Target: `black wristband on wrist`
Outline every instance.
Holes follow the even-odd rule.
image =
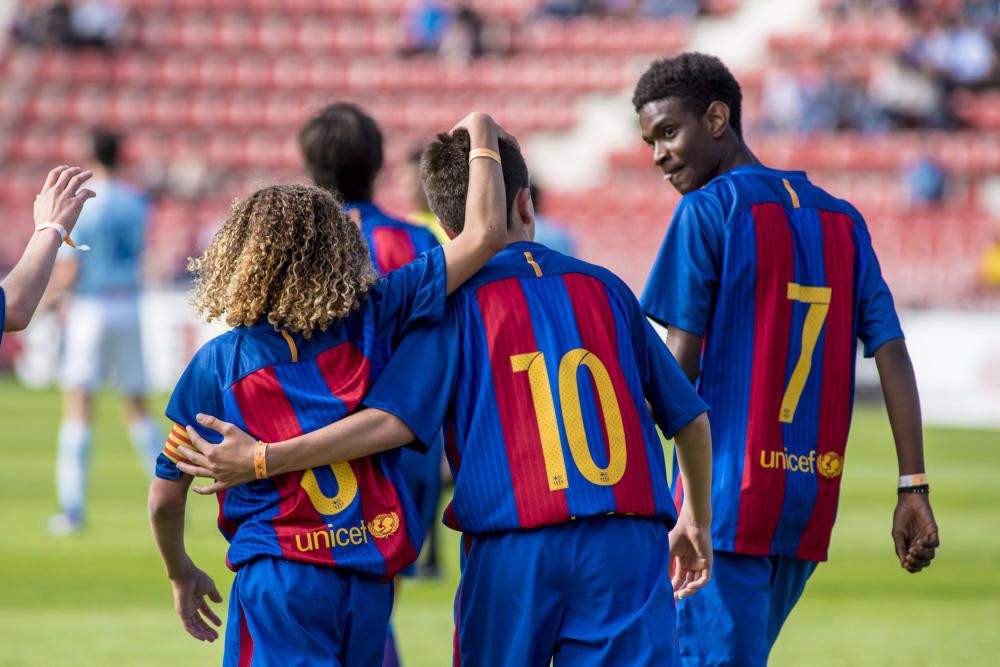
[[[907,494],[905,493],[914,494],[922,494],[926,495],[929,494],[929,484],[923,484],[919,485],[903,487],[898,487],[897,491],[897,495]]]

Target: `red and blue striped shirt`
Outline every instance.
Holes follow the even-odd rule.
[[[346,205],[346,209],[356,211],[360,217],[361,231],[368,245],[373,263],[380,274],[386,274],[409,263],[421,254],[440,245],[434,234],[427,229],[389,216],[371,202],[353,202]]]
[[[192,425],[207,441],[220,442],[219,434],[196,423],[197,412],[216,415],[264,441],[285,440],[325,426],[351,413],[385,366],[393,346],[411,326],[435,324],[444,316],[446,277],[443,251],[434,250],[380,280],[358,310],[324,331],[316,331],[308,340],[300,334],[278,331],[269,323],[237,328],[210,341],[198,351],[176,385],[166,413],[177,424],[156,464],[159,478],[179,479],[177,444],[184,442],[183,426]],[[227,560],[233,570],[258,557],[268,556],[340,568],[389,579],[416,558],[424,535],[415,507],[404,487],[399,461],[399,449],[374,456],[244,484],[219,494],[219,528],[230,543]]]
[[[783,172],[752,164],[730,171],[680,200],[641,301],[645,312],[654,320],[704,337],[699,392],[713,407],[713,537],[716,549],[752,555],[781,555],[816,561],[825,560],[836,511],[853,401],[856,340],[860,338],[870,356],[883,343],[902,336],[891,295],[884,281],[863,218],[854,208],[812,184],[803,172]]]
[[[519,530],[566,522],[579,517],[625,514],[647,517],[672,525],[677,518],[667,481],[663,449],[645,400],[651,404],[656,422],[669,437],[707,409],[645,318],[629,288],[609,272],[526,241],[511,244],[449,298],[445,320],[440,326],[415,329],[405,338],[364,404],[393,413],[409,425],[419,440],[430,444],[446,419],[454,423],[456,438],[445,448],[456,482],[453,500],[445,511],[445,523],[455,529],[472,533]]]

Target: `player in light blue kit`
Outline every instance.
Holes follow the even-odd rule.
[[[121,136],[100,129],[93,132],[94,190],[100,198],[81,215],[75,234],[79,244],[93,247],[87,254],[66,249],[59,254],[52,289],[68,296],[65,324],[61,382],[64,392],[64,413],[59,432],[56,476],[60,513],[50,518],[49,529],[53,534],[69,534],[83,526],[89,455],[92,439],[93,394],[105,381],[112,381],[125,397],[130,438],[147,474],[151,476],[165,435],[149,417],[145,407],[146,378],[141,345],[139,302],[142,280],[142,260],[149,217],[149,203],[143,194],[117,177],[120,160]]]

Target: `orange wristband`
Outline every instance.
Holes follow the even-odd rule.
[[[498,164],[501,164],[501,159],[499,153],[487,148],[475,148],[470,150],[469,155],[469,160],[470,164],[474,159],[481,157],[485,157],[494,161]]]
[[[267,479],[268,475],[266,463],[266,450],[268,443],[258,440],[255,447],[254,458],[254,470],[256,479],[260,480]]]

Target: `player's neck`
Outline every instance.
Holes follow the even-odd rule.
[[[750,165],[758,165],[762,164],[745,143],[736,137],[729,149],[724,154],[720,162],[717,175],[721,175],[726,173],[741,166]]]
[[[116,175],[116,171],[99,164],[95,164],[90,167],[94,174],[94,179],[100,181],[109,181],[114,179]]]
[[[508,245],[513,243],[529,241],[532,241],[532,236],[527,226],[518,222],[508,228],[506,242]]]

